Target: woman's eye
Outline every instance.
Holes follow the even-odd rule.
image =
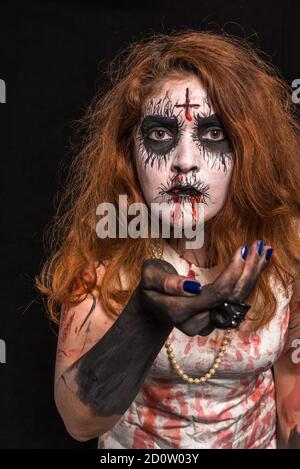
[[[173,138],[173,136],[165,130],[161,129],[154,129],[156,130],[152,130],[147,136],[153,140],[160,141],[172,140]]]
[[[225,133],[222,129],[218,128],[214,128],[216,129],[210,129],[204,134],[202,134],[202,138],[209,140],[218,141],[224,140],[226,137]]]

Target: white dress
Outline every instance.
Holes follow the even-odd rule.
[[[271,368],[283,350],[289,319],[289,306],[292,290],[290,285],[287,294],[275,281],[269,280],[278,302],[276,313],[272,320],[257,332],[235,330],[231,331],[231,339],[218,372],[204,384],[189,384],[181,380],[175,372],[163,347],[156,358],[144,383],[134,401],[113,429],[99,437],[98,448],[105,449],[124,448],[169,449],[173,448],[190,449],[213,448],[217,449],[234,448],[276,448],[276,415],[274,382]],[[215,330],[207,337],[195,336],[191,338],[174,327],[169,337],[176,359],[185,372],[193,377],[204,375],[212,365],[225,331]],[[212,282],[219,272],[217,266],[212,268],[200,268],[180,257],[176,251],[165,242],[164,247],[163,258],[174,266],[179,274],[196,278],[203,285]]]

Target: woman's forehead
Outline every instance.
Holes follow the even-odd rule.
[[[149,97],[144,101],[148,102],[154,99],[158,100],[165,97],[167,95],[170,100],[175,101],[182,99],[183,102],[186,96],[186,91],[188,88],[189,99],[199,99],[200,101],[208,96],[200,80],[195,76],[187,76],[189,77],[177,78],[166,78],[157,85]]]
[[[181,114],[187,118],[187,120],[191,120],[191,116],[196,113],[207,115],[214,113],[206,92],[200,80],[195,76],[188,76],[190,77],[164,79],[158,86],[154,92],[146,99],[142,108],[142,116],[157,114],[164,115],[176,115]]]

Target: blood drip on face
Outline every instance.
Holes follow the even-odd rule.
[[[190,204],[191,202],[192,208],[192,220],[193,226],[196,224],[199,216],[198,210],[198,206],[196,205],[195,207],[195,204],[201,203],[201,195],[197,196],[191,196],[189,199]]]
[[[197,195],[199,196],[192,196],[188,197],[187,201],[191,204],[192,208],[192,223],[194,227],[196,223],[197,223],[199,215],[198,206],[195,204],[201,203],[201,195]],[[175,204],[175,214],[173,210],[173,213],[172,211],[173,223],[175,218],[177,222],[178,221],[182,214],[181,207],[181,197],[176,195],[172,195],[171,199]]]

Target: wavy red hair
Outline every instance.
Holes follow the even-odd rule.
[[[220,264],[225,267],[238,246],[251,243],[256,239],[263,239],[275,249],[268,267],[263,273],[247,301],[255,303],[260,295],[263,302],[253,317],[256,329],[267,323],[276,312],[276,301],[268,282],[269,273],[273,273],[285,289],[293,280],[300,261],[300,247],[298,225],[300,210],[299,190],[300,186],[300,128],[292,108],[291,91],[274,68],[265,62],[246,41],[213,33],[187,30],[170,34],[157,34],[131,45],[110,63],[109,74],[111,85],[108,91],[100,93],[94,98],[81,122],[85,135],[81,149],[74,157],[67,182],[55,219],[48,232],[50,244],[50,254],[36,280],[36,285],[41,293],[47,295],[49,312],[52,319],[58,321],[61,304],[73,304],[82,300],[88,292],[97,291],[106,310],[116,317],[119,310],[117,305],[125,305],[139,280],[142,261],[148,257],[149,239],[98,239],[95,228],[97,223],[96,208],[100,202],[111,202],[117,207],[119,194],[127,194],[128,204],[143,201],[134,165],[132,132],[140,117],[143,104],[163,79],[193,73],[199,77],[232,142],[235,161],[228,197],[224,207],[209,223],[210,241],[207,253],[208,265]],[[128,287],[125,291],[120,288],[120,268],[125,273]],[[101,262],[107,267],[100,284],[96,269]]]

